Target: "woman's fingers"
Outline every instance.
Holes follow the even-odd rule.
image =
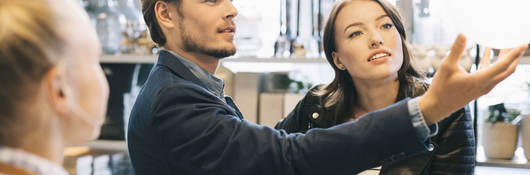
[[[443,61],[452,66],[458,66],[458,63],[465,49],[466,42],[466,38],[463,34],[459,34],[457,38],[455,40],[453,44],[449,55],[445,58],[445,60]]]
[[[528,47],[527,45],[523,45],[516,48],[512,49],[507,53],[503,56],[498,58],[497,62],[493,64],[487,68],[482,69],[481,71],[477,72],[479,75],[482,74],[481,76],[486,79],[490,78],[494,78],[504,79],[508,76],[514,71],[516,66],[518,63],[519,59],[524,53]]]
[[[491,48],[486,47],[484,51],[484,53],[480,61],[479,69],[481,69],[489,66],[490,62],[491,50]]]
[[[517,57],[515,61],[511,63],[507,69],[505,71],[494,76],[493,79],[494,81],[498,81],[499,82],[505,79],[510,75],[515,72],[516,68],[521,57]]]
[[[503,57],[508,54],[512,49],[513,51],[513,48],[509,48],[507,49],[501,49],[499,53],[498,57]]]

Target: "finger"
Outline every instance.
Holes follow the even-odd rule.
[[[500,50],[498,57],[503,57],[508,54],[512,49],[513,51],[513,48],[508,48],[510,49],[504,49]]]
[[[443,62],[446,62],[452,65],[457,65],[465,49],[466,39],[466,38],[463,34],[459,34],[457,38],[455,40],[452,46],[450,53]]]
[[[523,45],[513,49],[503,57],[499,58],[499,60],[494,64],[489,67],[490,68],[483,69],[484,71],[485,76],[492,77],[503,72],[504,71],[509,68],[509,67],[513,62],[517,62],[517,59],[522,56],[528,47],[527,45]]]
[[[492,78],[494,84],[492,85],[494,86],[502,81],[508,77],[515,72],[516,69],[518,65],[518,63],[521,57],[517,57],[510,65],[505,71],[499,74]],[[492,86],[491,88],[493,88]]]
[[[517,57],[515,61],[511,63],[511,64],[505,71],[490,78],[486,77],[488,79],[484,81],[483,85],[483,90],[482,94],[486,94],[490,92],[495,86],[504,80],[512,74],[514,73],[520,59],[520,57]]]
[[[492,48],[486,47],[484,51],[483,57],[481,58],[479,66],[479,69],[481,69],[485,67],[489,66],[490,63],[491,49]]]

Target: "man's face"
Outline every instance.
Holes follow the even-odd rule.
[[[233,19],[237,14],[237,11],[230,0],[182,0],[178,13],[179,17],[175,18],[175,21],[180,31],[177,35],[181,38],[180,43],[176,43],[182,49],[187,52],[193,52],[208,55],[217,58],[223,58],[236,54],[236,49],[233,41],[235,30]]]

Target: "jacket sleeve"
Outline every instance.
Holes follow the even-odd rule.
[[[434,153],[431,166],[430,174],[474,174],[474,170],[476,158],[475,148],[475,139],[472,119],[470,116],[468,107],[467,107],[461,109],[439,123],[440,130],[439,135],[432,139],[438,144],[437,149]]]
[[[228,106],[212,95],[192,84],[180,84],[170,87],[166,87],[158,93],[157,100],[153,105],[153,120],[152,127],[156,129],[157,137],[168,157],[167,165],[175,170],[171,174],[225,174],[229,175],[250,174],[301,174],[305,175],[320,174],[353,174],[380,164],[384,161],[390,161],[421,152],[426,151],[429,143],[419,141],[412,126],[407,107],[407,99],[382,110],[370,113],[355,122],[349,122],[326,129],[313,129],[304,134],[288,134],[284,131],[249,123],[236,117],[234,113]]]

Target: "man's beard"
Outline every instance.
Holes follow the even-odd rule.
[[[199,39],[192,37],[189,33],[185,28],[183,24],[179,24],[180,30],[182,33],[182,41],[183,49],[190,52],[197,52],[201,53],[220,59],[230,56],[234,55],[236,53],[236,49],[234,48],[221,48],[217,49],[211,48],[206,48],[205,46],[198,43]]]

